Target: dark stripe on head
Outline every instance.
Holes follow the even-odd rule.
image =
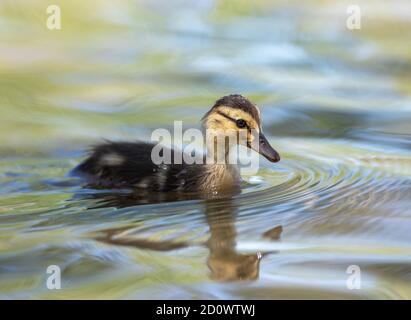
[[[216,113],[235,123],[237,123],[237,120],[229,116],[223,112],[219,111],[216,112]],[[250,128],[248,124],[246,122],[246,126],[249,131],[250,129]]]
[[[220,111],[217,111],[216,113],[235,123],[236,123],[236,119],[235,119]]]

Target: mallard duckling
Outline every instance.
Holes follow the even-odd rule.
[[[154,164],[151,155],[154,144],[141,142],[106,142],[93,148],[89,157],[75,168],[74,172],[86,178],[89,186],[108,188],[135,188],[161,192],[176,191],[185,193],[198,192],[216,192],[238,188],[241,181],[238,166],[227,161],[201,164]],[[236,132],[247,129],[247,147],[255,150],[272,162],[280,161],[280,155],[272,148],[263,134],[262,129],[259,109],[245,97],[236,94],[220,97],[202,119],[203,127],[207,132],[215,135]],[[207,154],[213,153],[216,146],[215,142],[206,144]],[[224,155],[228,160],[230,147],[225,145]],[[172,150],[173,160],[180,151]]]

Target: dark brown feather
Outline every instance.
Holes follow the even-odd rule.
[[[140,183],[144,181],[146,188],[155,191],[169,191],[179,189],[186,189],[190,184],[190,178],[194,178],[193,173],[189,165],[185,164],[174,164],[174,157],[178,151],[172,150],[172,164],[165,164],[158,165],[154,163],[151,158],[151,152],[154,144],[139,142],[106,142],[93,148],[89,157],[75,168],[72,172],[72,174],[85,178],[90,186],[107,188],[138,187]],[[103,157],[111,154],[115,154],[123,159],[122,163],[117,165],[109,165],[104,163]],[[197,166],[198,175],[202,173],[201,166]],[[163,178],[159,179],[160,174],[164,174]]]

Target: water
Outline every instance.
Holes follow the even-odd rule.
[[[347,30],[345,24],[347,3],[343,1],[270,2],[222,1],[172,2],[123,0],[116,3],[97,1],[62,3],[62,31],[49,31],[45,26],[46,1],[3,1],[0,7],[0,155],[0,298],[7,298],[349,298],[411,298],[411,167],[410,32],[410,18],[407,1],[376,5],[373,1],[357,1],[364,15],[361,30]],[[242,193],[231,198],[153,203],[136,200],[127,192],[97,191],[83,189],[80,183],[66,174],[84,158],[86,147],[104,138],[149,140],[153,128],[171,128],[174,119],[183,120],[185,127],[198,127],[200,118],[219,96],[233,92],[242,93],[261,106],[265,133],[283,158],[277,165],[261,160],[259,174],[244,176]],[[62,290],[48,290],[46,269],[50,264],[61,267]],[[358,265],[361,271],[361,290],[348,290],[347,267]]]

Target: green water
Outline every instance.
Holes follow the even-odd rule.
[[[346,23],[348,1],[126,1],[55,1],[62,9],[62,30],[49,31],[46,26],[48,1],[10,1],[0,3],[0,298],[40,298],[44,299],[105,298],[169,299],[202,298],[411,298],[411,31],[411,18],[408,1],[357,1],[363,14],[361,30],[347,30]],[[242,193],[232,198],[154,203],[134,202],[127,194],[87,190],[67,173],[84,158],[87,147],[103,139],[148,140],[155,128],[172,128],[173,120],[181,120],[186,127],[199,127],[199,119],[219,96],[235,92],[245,94],[261,108],[265,133],[283,158],[279,164],[272,164],[262,159],[258,174],[245,176]],[[48,265],[58,265],[61,270],[61,290],[49,290],[46,285]],[[361,268],[361,290],[349,290],[346,284],[350,264]]]

